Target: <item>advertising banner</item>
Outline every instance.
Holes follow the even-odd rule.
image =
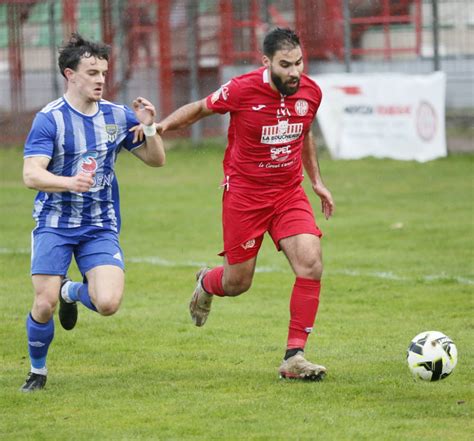
[[[437,72],[432,74],[422,75],[396,74],[336,74],[312,76],[321,88],[323,93],[323,98],[318,114],[318,120],[325,140],[332,157],[343,159],[355,159],[368,156],[406,160],[426,161],[447,155],[445,128],[445,101],[446,79],[444,72]]]

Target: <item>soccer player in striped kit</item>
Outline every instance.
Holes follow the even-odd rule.
[[[295,281],[291,294],[289,331],[284,359],[279,369],[280,376],[286,378],[321,380],[326,372],[326,368],[307,361],[303,355],[308,335],[312,330],[318,308],[322,267],[320,239],[321,233],[316,224],[311,206],[301,185],[304,167],[314,191],[321,201],[322,211],[326,219],[332,215],[334,207],[333,197],[321,178],[311,126],[322,98],[320,87],[303,73],[303,56],[298,36],[292,30],[276,28],[265,37],[263,45],[263,67],[233,79],[205,99],[183,106],[157,124],[159,134],[185,127],[204,117],[216,113],[231,113],[228,131],[228,143],[224,158],[223,230],[224,248],[221,254],[224,258],[223,266],[201,270],[197,275],[197,285],[190,303],[190,314],[196,326],[203,326],[208,316],[213,298],[217,296],[238,296],[250,288],[256,265],[257,255],[265,233],[269,232],[277,249],[284,252],[295,275]]]
[[[29,392],[44,388],[47,377],[46,360],[49,346],[54,336],[53,314],[59,301],[59,317],[62,327],[68,330],[74,328],[78,317],[77,302],[104,316],[112,315],[118,310],[123,296],[124,284],[124,261],[118,238],[120,229],[119,189],[114,170],[118,153],[123,149],[128,150],[149,166],[158,167],[165,165],[165,152],[161,137],[157,134],[154,122],[156,111],[152,103],[140,96],[133,101],[133,109],[106,101],[102,98],[108,65],[110,46],[86,40],[74,33],[67,44],[60,49],[58,61],[60,70],[67,82],[66,93],[60,98],[46,105],[36,116],[25,144],[23,178],[26,186],[38,191],[34,204],[33,216],[37,224],[32,234],[31,272],[35,296],[26,324],[31,369],[20,391]],[[66,276],[73,254],[83,277],[83,283],[71,282]],[[129,129],[140,123],[146,136],[144,142],[135,142]]]

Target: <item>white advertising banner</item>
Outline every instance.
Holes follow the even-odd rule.
[[[323,99],[318,114],[318,120],[329,151],[334,158],[355,159],[368,156],[406,160],[426,161],[447,155],[445,128],[445,101],[446,79],[444,72],[437,72],[432,74],[422,75],[396,74],[336,74],[312,76],[322,89]]]

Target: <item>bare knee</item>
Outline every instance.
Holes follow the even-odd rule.
[[[32,310],[33,318],[38,321],[42,323],[47,322],[53,315],[55,311],[58,300],[57,294],[53,295],[55,296],[50,295],[37,293],[34,302]]]
[[[92,293],[90,293],[91,299],[99,314],[103,316],[110,316],[116,313],[119,309],[121,304],[122,296],[122,292],[111,292],[109,293],[100,293],[99,295],[95,295]]]
[[[120,303],[103,303],[99,306],[95,305],[97,309],[100,314],[104,316],[110,316],[116,313],[120,307]]]
[[[223,277],[223,286],[226,296],[237,296],[249,290],[251,286],[252,282],[252,277],[245,276],[247,277],[233,278],[229,278]]]
[[[58,302],[58,292],[53,292],[45,290],[36,290],[32,310],[31,310],[33,318],[37,321],[44,323],[50,320],[54,313]]]
[[[299,277],[315,280],[320,280],[322,276],[323,271],[323,267],[321,259],[316,259],[311,261],[305,262],[304,264],[299,266],[296,275]]]

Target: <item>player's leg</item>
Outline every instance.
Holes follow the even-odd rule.
[[[320,379],[321,375],[326,369],[306,361],[303,356],[307,338],[313,327],[319,304],[322,269],[322,257],[320,239],[321,233],[315,222],[311,206],[302,188],[298,187],[284,195],[277,205],[277,211],[270,232],[277,248],[283,250],[291,266],[296,277],[291,293],[290,308],[290,318],[286,352],[284,357],[284,361],[280,369],[281,376],[288,376],[298,378]]]
[[[196,326],[203,326],[210,311],[213,296],[237,296],[247,291],[251,285],[255,269],[257,255],[263,240],[263,234],[267,230],[272,210],[271,205],[267,201],[271,198],[256,199],[256,195],[250,192],[241,193],[233,191],[225,191],[223,195],[222,221],[223,227],[224,250],[220,253],[224,258],[224,265],[211,269],[205,268],[200,270],[196,276],[197,282],[189,307],[191,316]]]
[[[91,269],[86,274],[90,299],[97,310],[101,315],[106,316],[113,315],[119,309],[123,296],[125,278],[123,268],[113,265],[102,265]]]
[[[20,389],[23,392],[29,392],[44,388],[47,377],[46,361],[49,347],[54,337],[54,325],[53,316],[57,303],[61,280],[61,276],[37,275],[33,275],[32,278],[35,294],[33,305],[31,311],[27,317],[26,326],[28,345],[28,350],[31,366],[27,379]]]
[[[20,390],[26,392],[42,389],[45,385],[47,372],[46,361],[49,348],[54,336],[54,326],[53,315],[57,305],[61,282],[70,264],[72,257],[72,248],[75,242],[66,235],[46,229],[35,229],[32,234],[32,241],[31,246],[32,252],[31,269],[34,292],[34,299],[32,308],[26,319],[26,325],[29,355],[31,363],[31,368],[26,381]]]
[[[318,236],[309,234],[301,234],[282,239],[280,245],[288,259],[296,277],[291,294],[290,307],[290,319],[286,351],[283,362],[279,370],[281,376],[288,378],[298,378],[314,380],[321,380],[327,370],[322,366],[308,362],[304,357],[304,351],[308,336],[312,332],[319,305],[319,297],[321,286],[322,264],[320,240]]]
[[[113,315],[118,309],[122,299],[124,287],[124,267],[122,254],[117,235],[114,231],[89,228],[81,233],[85,239],[75,248],[75,257],[80,271],[85,276],[83,282],[66,281],[61,290],[61,300],[59,315],[62,326],[66,329],[73,329],[66,326],[72,313],[71,309],[78,301],[89,309],[104,315]]]
[[[203,326],[205,323],[210,312],[213,298],[216,295],[221,297],[228,296],[237,296],[243,293],[249,289],[251,285],[255,269],[256,261],[256,256],[244,262],[238,263],[231,265],[228,261],[227,256],[224,257],[224,266],[219,266],[212,269],[204,268],[199,271],[196,276],[197,282],[194,292],[189,305],[190,314],[193,321],[196,326]]]
[[[307,234],[302,234],[289,237],[281,240],[280,245],[283,251],[288,259],[296,277],[291,296],[290,307],[290,322],[287,349],[304,349],[309,334],[312,330],[319,304],[320,284],[322,272],[322,264],[320,240],[318,236]]]

